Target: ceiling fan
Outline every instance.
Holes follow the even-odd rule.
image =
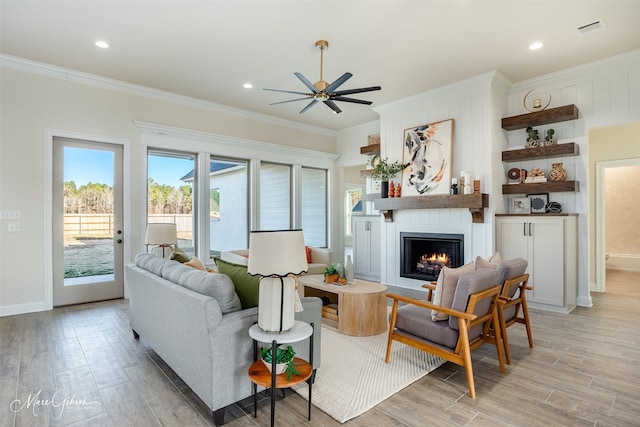
[[[340,113],[341,109],[336,105],[334,101],[350,102],[359,104],[372,105],[371,101],[357,99],[343,96],[353,94],[381,90],[380,86],[343,90],[337,91],[336,89],[352,77],[352,73],[347,72],[330,84],[323,80],[323,54],[324,50],[328,49],[329,43],[325,40],[318,40],[314,45],[320,49],[320,80],[313,84],[298,71],[293,74],[312,92],[303,92],[264,88],[264,90],[269,91],[288,93],[300,95],[304,95],[304,97],[268,104],[273,105],[304,100],[311,100],[300,112],[300,114],[305,112],[319,102],[323,102],[327,106],[332,109],[335,114]]]

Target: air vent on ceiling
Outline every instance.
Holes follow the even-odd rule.
[[[606,28],[603,20],[601,18],[590,23],[581,26],[577,28],[578,33],[582,36],[595,32],[604,30]]]

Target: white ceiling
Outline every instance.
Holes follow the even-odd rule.
[[[560,0],[510,1],[472,0],[408,1],[316,1],[308,0],[286,1],[142,1],[0,0],[0,44],[2,53],[184,95],[307,124],[337,130],[378,119],[373,107],[494,70],[499,71],[515,82],[640,48],[640,1],[603,0],[599,1]],[[324,80],[331,82],[348,70],[355,75],[339,89],[381,85],[383,90],[351,96],[373,101],[372,106],[338,102],[343,113],[336,115],[324,105],[318,105],[303,114],[298,113],[308,102],[302,101],[270,106],[269,103],[299,97],[295,95],[263,91],[264,87],[306,92],[306,87],[292,74],[298,70],[314,83],[320,76],[320,55],[314,44],[318,39],[327,39],[331,45],[324,55]],[[576,28],[599,19],[604,21],[606,30],[580,36]],[[112,46],[107,50],[96,48],[93,43],[100,38]],[[527,47],[534,41],[544,42],[544,48],[530,52]],[[250,91],[241,87],[246,81],[254,84]]]

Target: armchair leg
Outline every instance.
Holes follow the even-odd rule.
[[[523,296],[522,309],[523,310],[524,322],[526,329],[529,343],[529,347],[532,348],[534,347],[533,342],[531,327],[529,317],[528,308],[526,302],[526,297]]]
[[[505,355],[506,363],[511,366],[510,350],[507,332],[507,328],[506,323],[504,317],[504,313],[501,308],[498,312],[499,321],[501,330],[502,338],[504,346]]]
[[[394,300],[392,308],[391,319],[389,327],[389,331],[385,362],[389,364],[392,345],[393,337],[393,332],[395,328],[396,319],[398,306],[398,301]]]
[[[140,337],[140,336],[136,331],[132,329],[132,331],[134,339],[138,340]]]
[[[468,339],[462,339],[462,350],[461,354],[466,372],[469,388],[469,395],[471,399],[475,399],[475,387],[472,364],[469,342]],[[460,319],[460,336],[464,337],[468,337],[468,334],[466,321]]]
[[[213,412],[213,417],[214,425],[217,426],[222,426],[224,423],[225,408],[221,408]]]

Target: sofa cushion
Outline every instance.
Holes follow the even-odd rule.
[[[242,253],[237,253],[233,251],[223,251],[220,256],[221,259],[230,263],[247,266],[248,264],[248,250],[246,254]]]
[[[312,251],[311,247],[307,246],[305,246],[306,259],[308,264],[312,262],[311,259],[311,251]]]
[[[422,339],[450,348],[455,347],[457,343],[459,334],[457,330],[450,328],[447,322],[432,321],[431,310],[409,304],[398,308],[396,322],[396,328],[401,331]]]
[[[167,262],[162,270],[162,277],[174,283],[204,295],[210,296],[218,302],[222,314],[230,313],[241,310],[241,303],[239,298],[235,291],[233,283],[229,277],[223,274],[211,273],[193,268],[176,262]]]
[[[135,258],[135,264],[139,267],[150,272],[159,276],[161,276],[162,268],[168,261],[167,259],[148,253],[138,253]]]
[[[433,296],[433,304],[444,307],[451,308],[458,279],[462,275],[474,271],[475,267],[473,263],[469,263],[457,268],[443,267],[438,277],[436,285],[436,289]],[[431,314],[432,320],[436,321],[449,319],[449,315],[444,313],[433,310]]]
[[[176,245],[173,248],[172,254],[170,258],[172,260],[179,261],[177,262],[184,263],[190,261],[190,257],[181,249]]]
[[[481,256],[477,256],[475,262],[475,266],[476,270],[483,268],[489,268],[496,269],[501,262],[501,257],[499,252],[495,252],[489,259],[485,259]]]
[[[235,291],[239,298],[243,309],[257,307],[259,299],[259,286],[260,276],[252,276],[247,273],[247,266],[233,263],[224,260],[219,257],[214,257],[219,273],[225,274],[230,277],[235,287]]]
[[[199,258],[195,257],[192,258],[192,259],[187,262],[186,262],[183,264],[199,270],[205,270],[205,266],[204,265],[200,260]]]

